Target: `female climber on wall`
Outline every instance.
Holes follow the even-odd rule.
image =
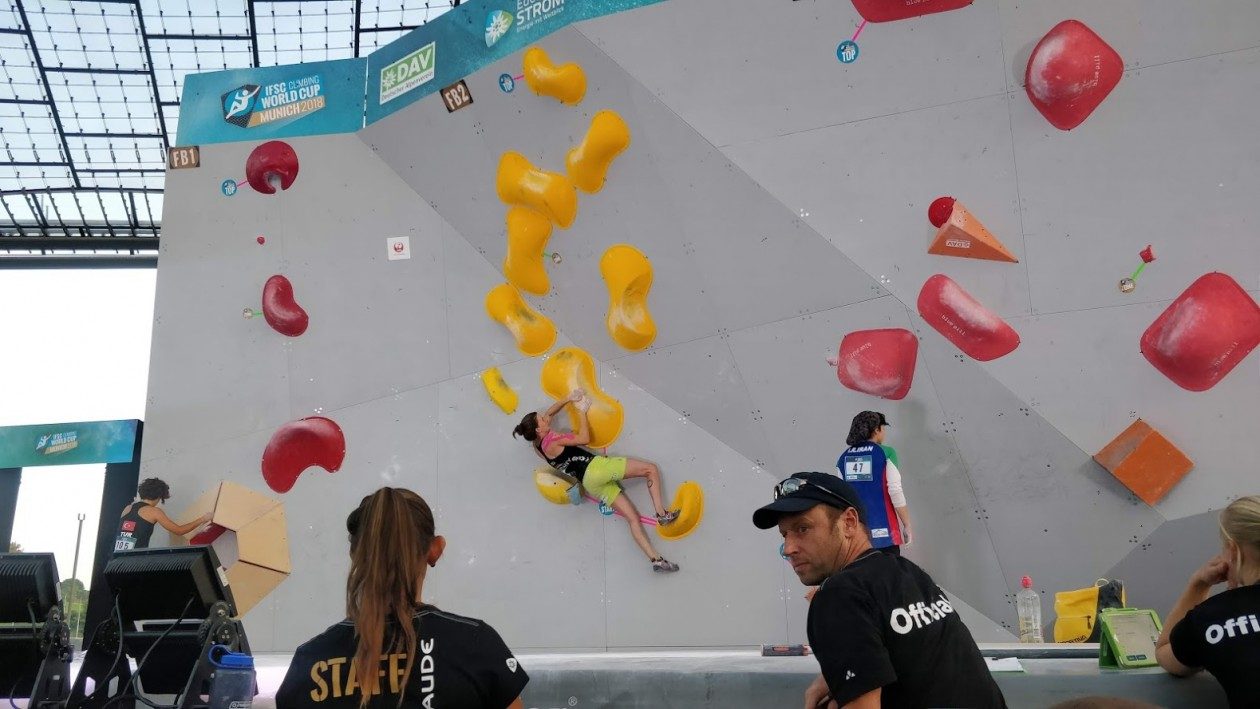
[[[659,469],[655,464],[635,458],[601,456],[583,447],[591,441],[587,417],[590,401],[579,389],[566,400],[558,401],[545,411],[527,413],[513,431],[513,437],[520,436],[530,443],[535,452],[553,468],[577,479],[585,489],[621,515],[627,522],[633,539],[650,560],[654,571],[665,573],[677,571],[679,566],[666,560],[653,548],[643,527],[638,510],[632,501],[622,493],[619,481],[625,478],[646,478],[649,492],[655,509],[658,525],[672,524],[680,513],[676,510],[666,510],[663,501],[664,492]],[[571,402],[579,412],[577,432],[564,433],[551,429],[552,418]]]

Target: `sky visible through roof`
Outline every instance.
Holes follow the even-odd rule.
[[[189,73],[330,60],[365,55],[446,12],[456,0],[347,0],[325,1],[295,0],[12,0],[0,14],[0,237],[41,236],[81,237],[154,236],[160,232],[166,150],[177,134],[183,78]]]

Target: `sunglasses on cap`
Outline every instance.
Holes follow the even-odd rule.
[[[777,484],[774,488],[774,499],[777,500],[781,498],[795,493],[804,488],[810,488],[822,491],[833,498],[843,503],[845,507],[852,507],[856,508],[856,505],[842,496],[825,487],[797,477],[790,477]]]

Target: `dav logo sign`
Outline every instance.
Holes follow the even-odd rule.
[[[383,68],[380,75],[379,103],[383,104],[407,93],[432,80],[435,76],[436,42],[431,42]]]

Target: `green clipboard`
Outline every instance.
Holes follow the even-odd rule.
[[[1162,625],[1158,616],[1153,610],[1129,608],[1116,609],[1103,609],[1097,619],[1101,627],[1099,657],[1099,667],[1129,669],[1157,666],[1155,645],[1162,630]]]

